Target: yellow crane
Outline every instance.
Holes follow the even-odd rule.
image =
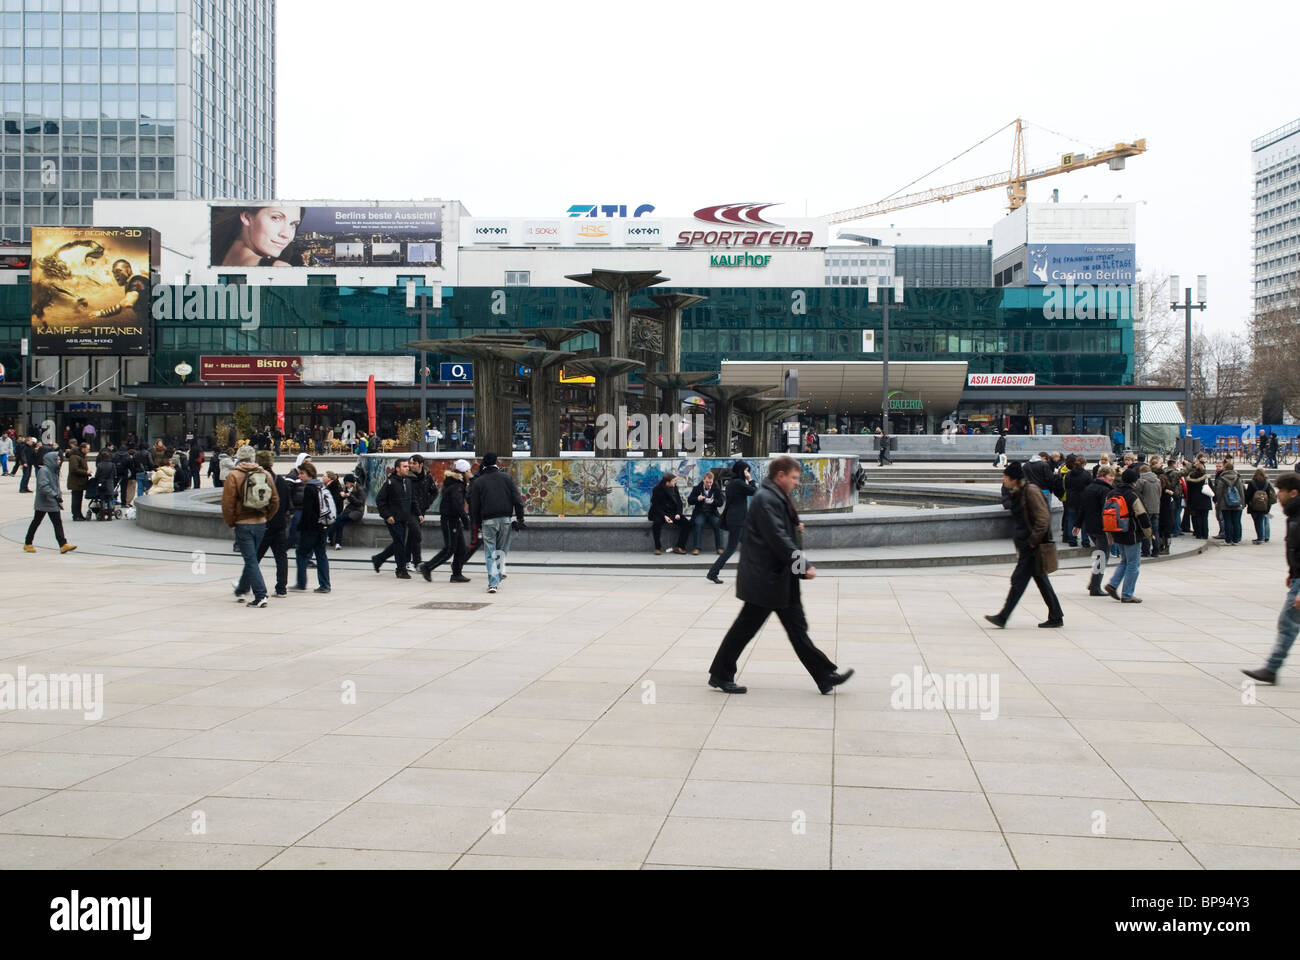
[[[1011,170],[913,193],[888,197],[878,202],[833,213],[828,216],[829,223],[842,223],[938,201],[946,202],[956,197],[999,187],[1006,187],[1010,212],[1017,209],[1026,202],[1028,182],[1103,164],[1114,170],[1124,170],[1126,158],[1143,154],[1147,150],[1145,138],[1129,143],[1115,143],[1113,148],[1090,155],[1082,153],[1062,153],[1058,165],[1038,170],[1026,169],[1022,119],[1013,120],[1015,132]],[[969,150],[973,149],[1013,124],[1009,123]]]

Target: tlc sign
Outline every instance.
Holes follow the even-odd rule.
[[[569,217],[588,217],[627,218],[630,205],[622,204],[595,205],[591,204],[576,204],[570,206],[567,211]],[[632,217],[640,217],[654,211],[655,207],[649,204],[642,204],[633,208]]]

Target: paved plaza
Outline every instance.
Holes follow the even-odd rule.
[[[488,596],[480,552],[464,586],[374,574],[361,549],[332,553],[332,594],[294,594],[255,611],[234,602],[229,582],[240,570],[228,544],[145,534],[131,523],[65,524],[78,551],[60,557],[45,525],[34,556],[20,550],[32,501],[0,478],[0,575],[7,587],[8,628],[0,639],[0,675],[82,673],[104,677],[102,718],[71,710],[14,709],[0,713],[0,868],[314,868],[1300,868],[1300,669],[1283,669],[1281,686],[1244,692],[1241,667],[1259,667],[1271,645],[1286,572],[1277,510],[1272,544],[1220,547],[1143,566],[1135,606],[1086,597],[1086,571],[1065,568],[1052,579],[1065,607],[1065,630],[1036,629],[1045,612],[1032,586],[1004,632],[985,623],[1006,592],[1010,564],[938,569],[830,570],[802,589],[814,639],[854,678],[831,696],[818,695],[773,617],[740,663],[747,696],[729,697],[707,688],[707,665],[736,612],[733,559],[719,588],[697,571],[653,571],[515,566],[499,594]],[[985,703],[943,701],[913,682],[926,674],[978,680]],[[477,609],[425,609],[434,602],[480,605]]]

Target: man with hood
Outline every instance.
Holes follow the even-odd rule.
[[[236,464],[223,484],[222,509],[224,522],[234,530],[236,546],[243,559],[243,570],[240,577],[233,585],[235,599],[242,603],[251,589],[254,598],[249,607],[264,608],[268,605],[266,586],[258,564],[258,550],[265,536],[268,518],[274,515],[280,504],[273,476],[256,464],[254,448],[245,444],[238,448],[235,456]]]
[[[37,473],[37,486],[34,499],[34,515],[26,536],[24,550],[30,553],[36,552],[33,542],[35,534],[42,520],[48,515],[62,554],[75,550],[76,546],[68,543],[65,537],[60,513],[62,505],[62,498],[59,486],[60,458],[56,449],[44,453],[43,462]]]
[[[471,485],[469,499],[471,522],[480,528],[486,554],[486,564],[489,580],[487,593],[497,593],[503,574],[512,531],[525,528],[522,496],[512,476],[499,470],[497,453],[487,452],[482,457],[480,471]],[[516,517],[515,521],[510,520],[512,512]]]
[[[440,506],[440,522],[444,545],[441,551],[430,561],[419,564],[420,573],[426,581],[431,582],[431,572],[450,557],[452,573],[449,582],[460,583],[470,582],[470,578],[463,576],[463,568],[466,558],[466,537],[470,523],[467,503],[465,478],[470,470],[470,463],[464,459],[457,459],[453,465],[453,469],[444,473]]]
[[[1231,457],[1224,460],[1224,468],[1214,481],[1215,504],[1221,514],[1224,539],[1226,545],[1240,544],[1242,539],[1242,515],[1246,500],[1245,484],[1236,470]]]
[[[1002,506],[1010,512],[1013,526],[1013,540],[1019,557],[1011,578],[1010,588],[1002,609],[995,615],[985,615],[985,620],[1003,629],[1032,579],[1048,608],[1048,619],[1038,625],[1043,628],[1058,628],[1063,626],[1063,611],[1048,577],[1040,564],[1038,546],[1051,540],[1051,509],[1041,489],[1026,478],[1027,465],[1013,460],[1004,469]]]
[[[276,571],[274,597],[287,598],[288,556],[287,536],[289,507],[292,491],[285,477],[274,474],[274,457],[270,450],[256,452],[255,462],[274,479],[278,506],[274,512],[268,515],[265,533],[256,555],[259,564],[268,551],[273,555]]]
[[[820,692],[825,695],[854,675],[852,669],[839,673],[835,664],[814,645],[809,635],[800,594],[799,580],[816,578],[816,568],[808,564],[802,549],[803,527],[789,495],[798,484],[801,472],[799,461],[787,454],[770,460],[768,477],[762,482],[747,513],[735,592],[744,605],[716,653],[710,668],[709,686],[729,694],[745,694],[748,688],[734,683],[739,658],[750,641],[757,634],[770,614],[776,613],[800,662],[813,678]]]
[[[739,459],[733,463],[725,489],[722,522],[727,531],[726,547],[716,559],[707,574],[707,579],[721,585],[720,571],[739,546],[747,518],[748,499],[757,493],[757,485],[753,482],[750,468],[746,461]]]
[[[407,546],[418,534],[418,527],[423,518],[418,512],[414,488],[409,475],[409,460],[399,459],[375,498],[377,510],[387,526],[392,543],[378,554],[372,556],[371,561],[376,573],[380,572],[383,564],[389,557],[394,557],[397,566],[396,575],[397,579],[411,579],[408,570],[409,555]]]

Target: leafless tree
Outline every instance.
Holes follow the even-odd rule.
[[[1138,295],[1134,304],[1134,382],[1144,386],[1153,380],[1176,359],[1181,363],[1184,328],[1179,315],[1169,309],[1169,274],[1156,272],[1140,282]]]
[[[1292,296],[1281,298],[1277,305],[1255,317],[1252,326],[1252,342],[1254,350],[1252,377],[1254,388],[1262,395],[1270,389],[1280,391],[1283,408],[1295,415],[1300,409],[1300,291],[1292,290]]]
[[[1208,334],[1194,323],[1192,349],[1191,410],[1187,418],[1189,423],[1235,423],[1244,418],[1258,418],[1260,397],[1253,380],[1250,349],[1245,337],[1224,332]],[[1159,382],[1171,385],[1181,385],[1184,379],[1184,358],[1179,337],[1179,350],[1167,350],[1159,366],[1152,371],[1151,377]]]

